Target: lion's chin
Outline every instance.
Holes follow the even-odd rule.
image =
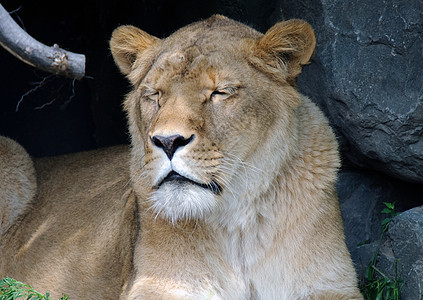
[[[217,203],[215,194],[210,190],[188,182],[169,182],[161,185],[151,196],[150,201],[152,203],[151,208],[156,216],[167,219],[173,223],[184,220],[199,220],[204,218],[213,211]]]

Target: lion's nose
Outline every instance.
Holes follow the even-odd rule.
[[[195,135],[191,135],[189,138],[185,138],[185,137],[181,135],[161,136],[157,135],[157,136],[150,137],[152,143],[156,146],[162,149],[166,154],[170,161],[172,159],[177,149],[185,146],[191,142],[194,139]]]

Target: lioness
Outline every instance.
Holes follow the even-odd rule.
[[[132,26],[121,26],[114,31],[110,43],[112,54],[119,68],[129,79],[133,87],[125,102],[132,142],[131,151],[123,146],[61,157],[35,160],[38,188],[37,198],[26,196],[1,201],[0,209],[7,212],[12,206],[18,209],[14,216],[6,219],[0,243],[0,275],[14,277],[43,291],[49,289],[55,297],[64,292],[74,299],[239,299],[362,299],[356,285],[355,272],[344,240],[343,227],[334,186],[340,162],[335,137],[319,109],[296,90],[295,79],[314,51],[315,37],[312,28],[305,21],[295,20],[277,23],[263,35],[249,27],[217,15],[206,20],[186,26],[162,41]],[[32,184],[22,187],[20,181],[0,189],[27,189],[29,196],[35,184],[30,166],[17,171]],[[1,162],[9,166],[10,160]]]

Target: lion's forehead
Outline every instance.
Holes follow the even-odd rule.
[[[240,77],[232,74],[230,65],[226,61],[231,60],[227,55],[205,54],[196,46],[183,49],[174,49],[164,52],[157,58],[155,63],[149,73],[146,77],[146,81],[154,85],[158,88],[169,88],[175,86],[187,85],[188,86],[195,85],[200,89],[209,88],[214,89],[219,80],[226,80],[232,77]]]
[[[172,75],[175,74],[181,74],[185,75],[191,72],[195,72],[199,74],[206,71],[211,64],[207,56],[203,54],[197,46],[193,46],[183,49],[172,49],[160,55],[157,60],[156,69],[162,70],[160,72]]]
[[[206,72],[211,73],[217,69],[223,69],[235,66],[245,59],[241,48],[243,38],[241,33],[239,37],[235,37],[236,33],[229,34],[215,28],[206,30],[199,28],[199,29],[191,31],[177,33],[164,40],[159,50],[153,66],[154,71],[169,75],[180,74],[187,76],[192,73],[198,75]]]

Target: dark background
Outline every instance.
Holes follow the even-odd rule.
[[[86,55],[86,78],[76,81],[44,73],[25,64],[0,47],[0,134],[13,138],[23,145],[31,155],[36,157],[63,154],[128,142],[128,137],[125,116],[121,108],[122,100],[131,87],[115,66],[108,47],[108,41],[114,28],[120,25],[129,24],[137,26],[151,34],[161,38],[167,36],[179,28],[191,22],[206,18],[215,13],[220,13],[248,24],[263,32],[280,19],[280,1],[275,0],[265,1],[197,1],[193,0],[173,1],[169,0],[147,1],[71,1],[67,2],[47,1],[14,1],[2,1],[3,7],[10,12],[15,21],[37,40],[49,46],[56,44],[67,50]]]

